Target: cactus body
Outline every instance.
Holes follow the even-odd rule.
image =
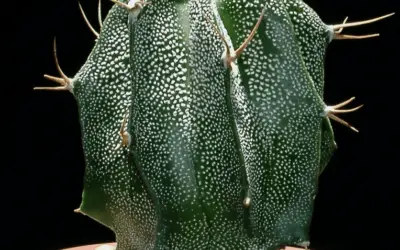
[[[250,207],[250,215],[251,227],[260,246],[273,249],[282,244],[301,244],[308,241],[308,229],[311,221],[313,198],[316,192],[316,186],[318,175],[318,163],[320,159],[320,128],[323,117],[320,115],[325,107],[317,93],[305,68],[286,7],[281,1],[268,1],[263,21],[257,34],[249,45],[238,64],[241,75],[243,105],[254,112],[246,114],[256,123],[249,126],[247,120],[243,119],[243,130],[248,130],[252,137],[248,139],[243,138],[243,143],[248,150],[246,166],[249,178],[249,193],[253,202]],[[233,44],[237,47],[244,38],[252,22],[263,5],[263,1],[253,1],[252,6],[244,1],[226,1],[221,7],[222,17],[229,17],[224,23],[231,23],[228,34],[236,34]]]
[[[292,22],[294,30],[306,68],[321,99],[324,100],[324,61],[328,44],[332,41],[333,36],[333,32],[332,28],[324,23],[317,14],[317,13],[301,0],[287,0],[289,1],[284,1]],[[321,158],[320,160],[321,174],[324,169],[337,148],[334,138],[333,130],[329,120],[326,116],[322,121],[321,136]]]
[[[155,209],[148,192],[133,162],[129,160],[129,151],[124,147],[115,149],[121,142],[118,134],[123,118],[131,103],[130,99],[132,91],[129,61],[129,35],[127,27],[127,16],[124,10],[115,5],[110,11],[104,22],[101,34],[86,62],[72,80],[72,92],[78,104],[80,116],[82,133],[82,140],[86,163],[84,187],[80,212],[87,215],[115,231],[121,249],[142,249],[149,248],[154,244],[156,224]]]
[[[168,246],[172,249],[216,249],[220,247],[228,248],[233,245],[239,249],[249,249],[249,241],[245,230],[243,201],[244,197],[243,186],[245,176],[240,154],[240,145],[236,138],[235,125],[228,91],[229,87],[229,75],[220,60],[223,50],[222,42],[214,32],[211,25],[206,22],[203,15],[210,15],[212,10],[210,1],[189,1],[181,3],[170,1],[155,1],[145,10],[137,21],[131,24],[131,59],[134,93],[132,97],[132,105],[129,131],[134,139],[130,149],[137,159],[140,170],[153,193],[158,208],[160,221],[158,228],[160,235],[156,243],[156,249],[164,249]]]
[[[172,1],[155,0],[148,4],[140,0],[120,1],[110,10],[92,52],[83,66],[73,79],[56,80],[72,92],[78,103],[86,164],[85,181],[80,211],[115,231],[119,250],[148,249],[277,249],[284,245],[308,246],[314,199],[317,193],[318,179],[336,149],[332,127],[329,120],[337,107],[328,106],[323,102],[324,76],[324,59],[327,47],[335,33],[335,29],[323,23],[316,13],[301,0],[220,0],[216,1],[204,0]],[[256,33],[249,35],[253,28]]]

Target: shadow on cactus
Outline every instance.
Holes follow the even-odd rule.
[[[61,77],[44,76],[60,85],[56,87],[36,87],[43,90],[65,90],[71,92],[78,103],[84,153],[86,163],[82,203],[76,211],[86,215],[115,231],[118,250],[150,249],[276,249],[290,245],[309,247],[309,230],[320,176],[336,149],[336,145],[330,119],[357,131],[353,126],[340,118],[338,114],[353,112],[361,107],[343,109],[355,98],[330,106],[324,103],[324,60],[327,46],[333,40],[370,38],[378,35],[355,36],[341,34],[344,28],[375,22],[391,15],[360,22],[326,25],[312,9],[301,0],[284,1],[272,0],[265,1],[225,0],[152,1],[132,0],[128,2],[113,0],[114,4],[103,23],[99,15],[101,32],[95,31],[81,9],[85,20],[97,39],[95,46],[79,72],[72,79],[65,76],[58,63],[54,41],[56,65]]]

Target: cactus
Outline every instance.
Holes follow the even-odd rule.
[[[141,0],[121,1],[113,0],[114,4],[103,23],[100,15],[101,32],[95,31],[80,8],[89,27],[98,39],[86,62],[73,78],[67,78],[58,64],[55,40],[54,49],[56,65],[61,77],[44,76],[62,86],[54,87],[35,87],[39,90],[69,90],[78,103],[86,167],[81,205],[76,211],[92,218],[115,232],[118,250],[150,249],[277,249],[285,245],[309,246],[309,230],[319,177],[337,148],[329,118],[358,131],[336,114],[355,111],[361,106],[349,110],[339,109],[354,99],[332,106],[326,105],[323,99],[324,79],[324,59],[327,45],[334,39],[358,39],[376,36],[353,36],[340,34],[344,28],[376,21],[388,16],[361,22],[327,26],[312,9],[301,0],[234,0],[209,1],[205,0],[171,1],[159,0],[148,2]]]

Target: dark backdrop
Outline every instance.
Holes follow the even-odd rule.
[[[77,107],[72,95],[66,92],[32,92],[33,86],[49,86],[49,82],[43,79],[43,73],[57,75],[52,54],[53,37],[57,35],[58,55],[61,66],[67,75],[73,76],[85,61],[94,43],[94,37],[87,28],[80,14],[77,1],[65,0],[55,1],[44,0],[40,1],[15,1],[1,12],[6,19],[2,26],[7,32],[3,39],[10,43],[4,54],[10,57],[3,61],[7,69],[2,75],[3,90],[11,86],[11,92],[5,91],[3,124],[11,125],[11,129],[3,130],[5,137],[11,140],[3,145],[6,158],[11,158],[2,165],[2,214],[5,221],[3,237],[6,245],[11,243],[9,249],[28,249],[21,246],[31,242],[31,249],[51,250],[78,245],[114,240],[112,232],[91,219],[72,212],[80,205],[84,167],[84,162],[81,144]],[[358,134],[335,122],[333,124],[339,148],[322,177],[311,230],[312,246],[317,249],[358,249],[362,246],[379,249],[399,249],[395,246],[399,229],[394,221],[399,207],[395,203],[399,196],[398,177],[394,172],[398,168],[399,136],[397,119],[399,104],[397,86],[400,82],[399,71],[399,38],[400,26],[399,13],[388,19],[362,27],[346,29],[346,33],[355,34],[382,33],[379,38],[357,41],[334,41],[329,47],[326,60],[326,84],[325,99],[328,104],[338,103],[356,95],[355,104],[366,104],[360,111],[342,116],[360,130]],[[326,23],[341,23],[347,14],[351,21],[361,20],[393,12],[399,12],[399,1],[389,0],[372,1],[354,0],[308,0],[309,5],[313,7]],[[82,4],[94,27],[98,29],[96,1],[82,0]],[[103,0],[103,18],[111,6],[109,1]]]

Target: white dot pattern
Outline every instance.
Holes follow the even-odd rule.
[[[268,1],[264,18],[257,33],[238,61],[237,73],[233,70],[231,74],[233,83],[237,118],[249,181],[249,195],[251,199],[250,212],[250,219],[257,246],[267,249],[274,249],[280,245],[295,244],[307,242],[313,207],[313,197],[316,191],[320,152],[320,129],[322,118],[320,114],[324,106],[305,67],[286,7],[282,1]],[[220,10],[222,19],[230,20],[228,31],[236,48],[245,40],[260,14],[265,2],[236,0],[223,2]]]
[[[242,184],[245,178],[243,168],[238,152],[240,144],[234,138],[234,121],[227,103],[230,99],[225,83],[228,73],[220,59],[224,48],[222,42],[203,16],[212,16],[212,7],[209,1],[202,0],[180,5],[169,1],[153,1],[133,25],[131,45],[134,91],[130,132],[133,136],[132,150],[136,153],[142,171],[159,204],[161,224],[159,228],[160,235],[156,247],[162,249],[220,249],[234,245],[246,249],[250,246],[249,239],[245,236],[244,221],[243,191]]]
[[[131,100],[131,71],[129,61],[129,37],[126,11],[114,5],[104,21],[100,36],[86,62],[75,77],[73,93],[77,100],[81,117],[82,139],[86,165],[85,174],[84,193],[81,208],[82,212],[111,228],[115,232],[118,243],[118,249],[153,249],[156,235],[156,219],[155,208],[142,181],[138,172],[129,156],[127,148],[114,149],[121,141],[119,131],[126,112],[130,106]]]
[[[224,44],[206,20],[205,15],[218,26],[232,51],[245,40],[256,23],[265,2],[261,0],[181,1],[154,0],[134,16],[121,6],[114,6],[105,20],[100,36],[87,61],[75,77],[73,93],[79,105],[86,165],[84,194],[80,210],[109,227],[117,234],[118,250],[147,249],[274,249],[282,245],[295,244],[305,246],[309,244],[308,230],[310,226],[319,173],[330,158],[332,133],[329,121],[320,115],[324,109],[323,96],[323,60],[329,39],[327,27],[311,9],[300,0],[269,0],[263,20],[254,38],[241,56],[227,70],[221,59],[224,51]],[[128,148],[113,149],[122,142],[118,133],[127,109],[129,113],[127,128],[132,140]]]
[[[324,84],[324,61],[327,47],[330,41],[330,31],[329,26],[325,24],[313,9],[301,0],[285,0],[284,3],[291,19],[296,37],[297,40],[300,46],[300,50],[304,59],[307,70],[314,82],[315,87],[321,98],[323,98]]]
[[[332,32],[330,27],[324,23],[315,11],[309,6],[301,0],[284,0],[285,4],[293,24],[294,31],[304,60],[305,65],[309,74],[313,81],[315,87],[321,98],[324,99],[324,62],[326,54],[326,50],[331,40]],[[337,147],[335,142],[332,127],[329,118],[325,117],[321,126],[322,133],[321,136],[321,155],[320,172],[322,172],[330,160]]]

